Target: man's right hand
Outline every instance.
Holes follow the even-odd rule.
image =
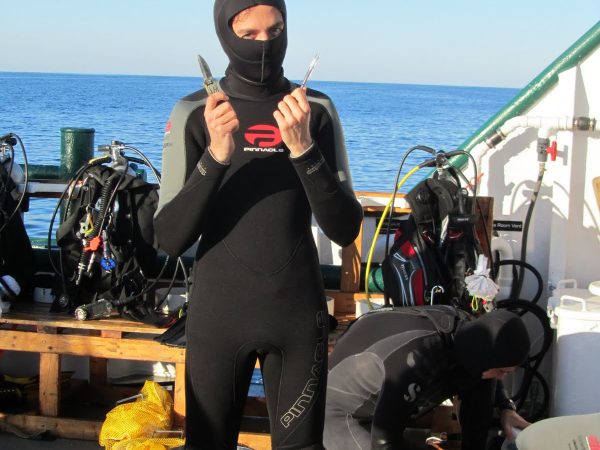
[[[503,431],[506,438],[512,440],[516,437],[513,432],[513,427],[519,430],[524,429],[530,425],[532,425],[517,413],[517,412],[510,409],[506,409],[501,411],[500,420]]]
[[[233,133],[237,131],[239,127],[239,121],[236,113],[231,104],[227,95],[223,92],[218,92],[209,96],[205,107],[204,116],[210,136],[210,150],[213,157],[219,162],[224,163],[228,163],[234,150],[234,146]]]

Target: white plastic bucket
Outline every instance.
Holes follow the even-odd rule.
[[[328,313],[330,315],[334,315],[335,309],[335,301],[334,297],[328,296],[326,296],[326,300]]]
[[[384,298],[370,298],[371,308],[369,304],[366,299],[357,300],[355,307],[355,317],[357,318],[373,309],[378,309],[384,306]]]
[[[552,296],[559,300],[565,295],[586,299],[595,295],[600,295],[600,294],[594,294],[590,293],[587,289],[578,288],[578,284],[577,280],[573,279],[565,279],[558,281],[556,288],[552,292]]]
[[[557,416],[595,413],[600,411],[600,358],[598,358],[598,349],[600,349],[600,296],[583,298],[570,295],[562,295],[559,301],[555,298],[548,302],[556,305],[550,313],[557,330],[556,341],[554,352],[554,380],[552,410],[552,415]]]

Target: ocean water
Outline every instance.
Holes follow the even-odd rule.
[[[20,136],[24,143],[30,163],[58,165],[60,160],[60,127],[95,128],[95,145],[109,144],[113,140],[120,140],[140,150],[160,169],[163,131],[171,109],[178,99],[200,88],[201,77],[175,77],[10,73],[0,72],[0,135],[11,132]],[[354,190],[391,192],[401,159],[409,148],[416,145],[426,145],[436,149],[449,151],[455,149],[485,122],[516,95],[518,89],[496,88],[310,81],[309,86],[330,95],[336,105],[344,130]],[[50,216],[57,200],[33,199],[26,217],[28,231],[32,237],[46,237]],[[414,152],[414,158],[407,160],[406,171],[426,157]],[[414,176],[404,187],[408,190],[420,177]],[[22,162],[22,157],[17,153],[17,161]]]

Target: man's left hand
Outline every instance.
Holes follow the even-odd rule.
[[[290,150],[292,156],[298,157],[307,150],[312,144],[312,139],[309,128],[310,120],[310,106],[307,99],[305,88],[296,88],[292,93],[287,95],[278,103],[278,108],[273,114],[280,130],[283,141]]]

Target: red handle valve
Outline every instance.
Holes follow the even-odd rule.
[[[84,251],[89,251],[96,252],[100,247],[102,243],[101,238],[100,236],[96,236],[89,241],[88,245],[84,247]]]
[[[557,152],[558,154],[557,147],[557,143],[556,141],[552,141],[551,145],[546,149],[547,154],[551,155],[550,156],[551,161],[556,161],[557,157]]]

